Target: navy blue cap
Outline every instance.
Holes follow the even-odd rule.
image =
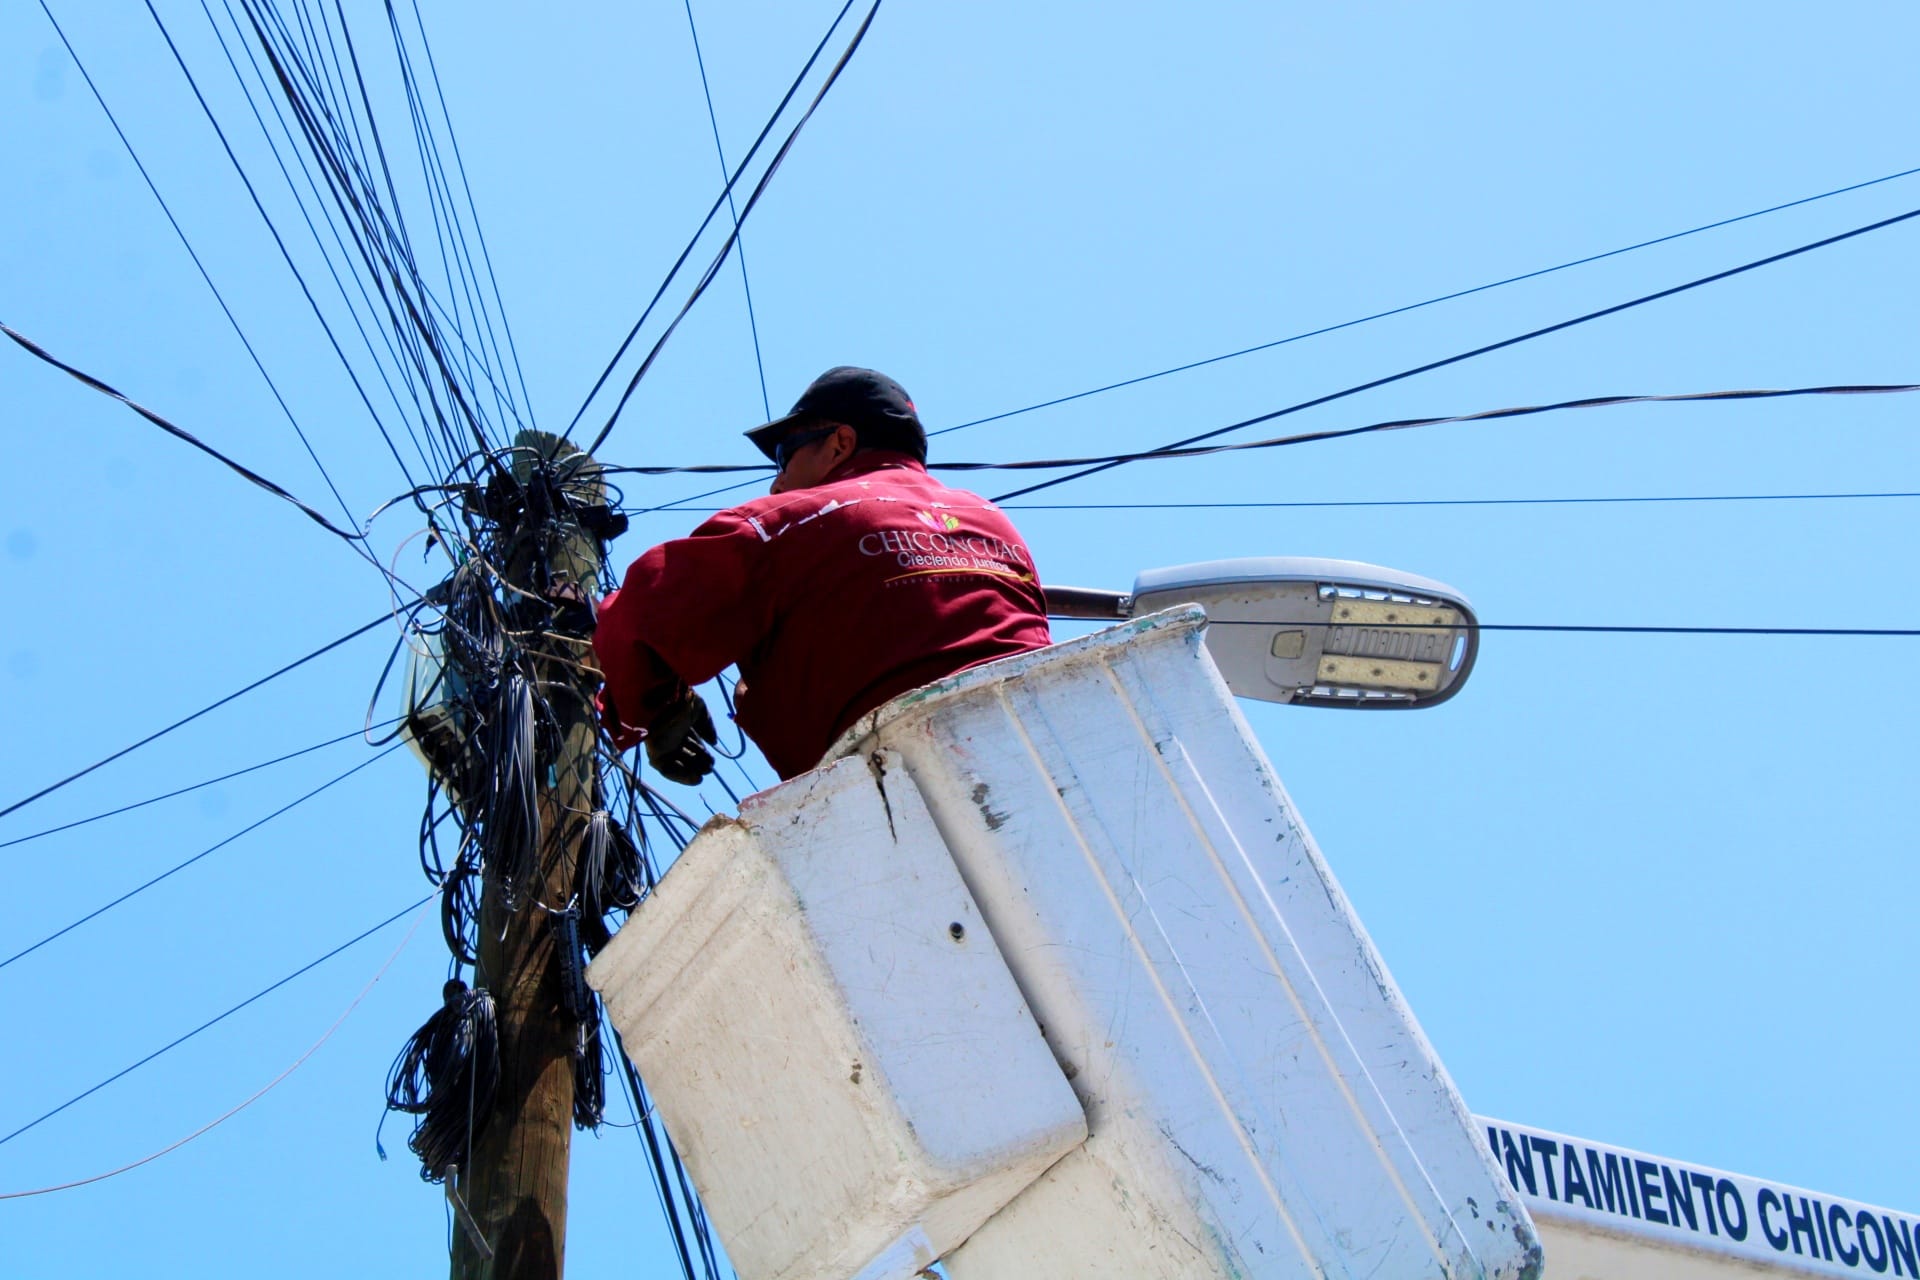
[[[861,447],[891,449],[910,454],[925,462],[928,441],[913,402],[898,382],[874,370],[840,365],[815,378],[787,415],[744,433],[772,461],[778,444],[793,428],[811,422],[843,423],[854,428]]]

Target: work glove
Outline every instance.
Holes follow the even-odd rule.
[[[705,704],[697,694],[689,693],[686,698],[663,713],[648,730],[644,745],[649,761],[657,773],[668,780],[688,786],[696,785],[713,770],[715,762],[706,745],[717,743],[717,733],[714,722]]]

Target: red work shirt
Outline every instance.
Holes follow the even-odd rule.
[[[657,545],[631,564],[620,589],[600,603],[594,646],[604,674],[602,717],[617,741],[627,745],[687,688],[738,664],[737,721],[784,780],[812,767],[854,719],[902,692],[984,662],[1049,645],[1044,597],[1029,550],[1009,520],[985,498],[938,483],[910,454],[870,449],[856,454],[816,487],[756,499],[713,516],[688,537]]]

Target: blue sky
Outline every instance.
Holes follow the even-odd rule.
[[[777,411],[825,366],[867,363],[902,380],[935,430],[1912,168],[1914,12],[1899,6],[1609,6],[913,5],[894,0],[768,190],[745,235],[770,398]],[[1468,690],[1432,713],[1371,716],[1251,706],[1249,717],[1469,1105],[1482,1113],[1909,1209],[1920,1203],[1908,1135],[1920,1118],[1908,1068],[1920,1044],[1905,994],[1916,965],[1912,640],[1490,634]],[[385,612],[380,577],[292,510],[10,345],[0,356],[7,464],[0,486],[0,568],[10,604],[0,640],[0,807]],[[1490,622],[1916,627],[1912,498],[1704,503],[1015,511],[1048,581],[1124,588],[1140,568],[1237,554],[1369,559],[1454,583]],[[683,8],[673,2],[534,15],[522,6],[425,4],[428,30],[537,415],[563,425],[718,190],[719,172]],[[424,894],[412,846],[425,783],[401,752],[0,972],[0,1132],[11,1130]],[[429,920],[324,1048],[256,1106],[168,1158],[99,1186],[0,1206],[14,1275],[215,1275],[271,1261],[285,1275],[435,1269],[446,1222],[390,1123],[386,1164],[372,1148],[386,1066],[436,1000],[445,954]],[[326,489],[36,4],[0,7],[0,318],[318,504]],[[1139,465],[1036,495],[1033,503],[1307,502],[1920,491],[1911,400],[1887,397],[1632,408],[1403,432],[1261,454]],[[1600,394],[1914,380],[1916,222],[1285,420],[1302,430]],[[934,459],[1007,460],[1151,446],[1471,348],[1920,206],[1919,175],[1508,287],[936,439]],[[50,3],[355,514],[362,517],[405,485],[144,9]],[[163,1147],[252,1094],[318,1040],[402,941],[404,922],[353,948],[207,1033],[0,1148],[0,1192],[93,1175]],[[10,953],[365,759],[351,742],[124,816],[1,850],[0,951]],[[0,822],[3,842],[352,731],[363,718],[391,637],[363,639]],[[679,331],[600,453],[612,464],[746,462],[763,407],[737,274],[730,265]],[[809,2],[696,7],[721,135],[737,159],[838,7]],[[577,1140],[570,1245],[576,1272],[670,1273],[638,1143],[612,1128]],[[157,6],[302,264],[318,264],[198,5]],[[376,6],[348,5],[381,108],[396,106]],[[374,525],[374,546],[421,585],[430,572],[401,516]],[[698,517],[658,511],[614,546],[621,564]],[[629,505],[656,508],[714,486],[674,477],[628,482]]]

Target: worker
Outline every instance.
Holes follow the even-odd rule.
[[[927,438],[913,403],[898,382],[872,370],[842,366],[816,378],[787,415],[745,433],[778,469],[769,494],[721,512],[685,537],[654,546],[631,564],[620,588],[600,603],[594,645],[605,679],[600,705],[603,724],[622,751],[644,739],[651,763],[662,776],[691,786],[712,770],[715,723],[693,687],[736,664],[735,718],[783,780],[808,770],[859,716],[905,691],[979,664],[1050,644],[1044,597],[1029,550],[1009,520],[986,499],[936,482],[926,471]]]

